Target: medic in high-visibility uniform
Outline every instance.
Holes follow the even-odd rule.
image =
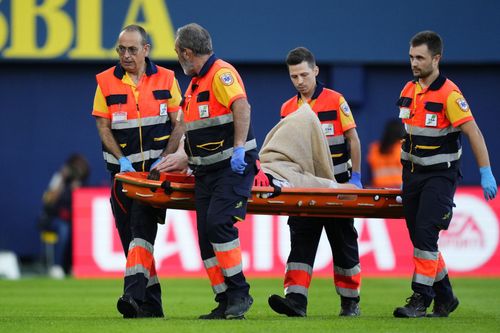
[[[163,317],[160,283],[156,273],[153,251],[157,230],[157,223],[165,223],[165,210],[144,205],[127,197],[122,191],[122,184],[114,180],[114,175],[119,172],[134,171],[148,171],[154,166],[160,171],[175,171],[175,155],[183,130],[177,121],[177,114],[180,109],[181,93],[173,71],[156,65],[148,57],[151,45],[148,43],[146,31],[138,25],[131,25],[124,28],[120,33],[116,50],[120,58],[119,64],[96,75],[97,84],[92,115],[95,117],[99,134],[102,142],[103,156],[113,184],[111,191],[111,205],[115,222],[127,260],[124,281],[124,293],[117,303],[117,308],[124,318],[153,317]]]
[[[439,231],[448,229],[452,216],[454,194],[461,175],[459,164],[462,153],[461,132],[468,137],[479,168],[484,195],[487,200],[493,199],[497,192],[496,181],[492,173],[487,149],[484,139],[473,117],[469,106],[458,87],[450,80],[440,74],[439,67],[443,49],[442,41],[439,35],[431,31],[424,31],[417,34],[411,39],[409,52],[411,67],[415,79],[406,84],[397,103],[399,107],[399,116],[405,125],[406,133],[402,147],[401,159],[403,166],[403,204],[406,223],[413,246],[413,261],[415,267],[411,286],[414,293],[407,300],[407,304],[394,310],[394,317],[426,317],[426,310],[434,300],[434,305],[429,317],[446,317],[457,308],[459,301],[453,293],[444,259],[438,248]]]
[[[202,319],[241,319],[253,303],[243,271],[241,251],[238,230],[234,224],[245,219],[247,203],[256,171],[257,146],[250,123],[250,106],[247,101],[245,89],[240,76],[232,65],[216,57],[213,52],[211,38],[207,30],[196,24],[189,24],[177,30],[175,46],[179,61],[186,75],[193,76],[185,94],[182,106],[186,131],[185,148],[190,168],[194,171],[198,238],[202,258],[213,289],[218,306],[208,314],[198,317]]]
[[[272,295],[268,300],[269,305],[275,312],[289,316],[306,317],[308,293],[312,277],[314,262],[321,235],[324,228],[330,244],[334,261],[334,280],[335,288],[341,300],[340,316],[360,316],[359,302],[360,298],[361,272],[356,231],[353,218],[327,218],[291,216],[288,221],[290,229],[291,249],[287,262],[284,284],[286,296]],[[281,109],[281,116],[285,117],[294,112],[304,103],[308,103],[317,115],[329,145],[334,168],[335,180],[340,183],[349,182],[362,189],[360,169],[361,149],[353,115],[344,97],[339,93],[326,87],[316,80],[319,71],[312,53],[303,46],[289,52],[286,60],[291,80],[299,93],[284,103]]]

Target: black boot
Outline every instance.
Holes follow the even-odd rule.
[[[250,308],[253,303],[253,299],[249,294],[244,296],[236,297],[229,298],[227,307],[225,311],[225,319],[244,319],[245,313],[249,311]]]
[[[453,296],[452,300],[448,302],[441,302],[434,300],[434,304],[432,313],[428,314],[427,317],[448,317],[450,313],[454,311],[458,306],[459,305],[459,301],[457,297]]]
[[[341,310],[338,316],[355,317],[360,316],[361,314],[359,304],[359,297],[354,298],[346,297],[341,297]]]
[[[139,306],[136,302],[131,296],[127,295],[123,295],[118,299],[117,304],[117,308],[119,312],[123,315],[123,318],[136,318],[139,312]]]
[[[271,295],[268,300],[269,306],[276,312],[280,314],[284,314],[290,317],[306,317],[307,302],[307,298],[305,296],[301,295],[294,296],[293,294],[288,294],[285,298],[277,295]]]
[[[393,313],[394,316],[400,318],[413,318],[422,317],[426,316],[426,312],[427,306],[425,305],[425,301],[424,296],[418,293],[414,293],[411,297],[407,298],[407,304],[402,307],[396,308]]]
[[[200,315],[198,319],[208,320],[225,319],[225,313],[227,306],[227,301],[222,301],[220,302],[219,302],[217,307],[213,309],[210,313],[204,315]]]
[[[127,295],[123,295],[118,299],[117,303],[117,307],[118,311],[122,314],[124,319],[137,318],[163,318],[164,316],[162,309],[150,309],[143,305],[140,306],[131,296]]]

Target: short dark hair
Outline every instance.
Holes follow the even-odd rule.
[[[147,33],[144,28],[138,25],[133,24],[127,26],[122,29],[121,33],[124,32],[137,32],[141,35],[142,41],[143,42],[141,42],[143,46],[149,43],[149,38]]]
[[[209,55],[213,53],[211,36],[207,30],[198,24],[194,23],[190,23],[177,29],[176,34],[176,40],[178,47],[182,50],[187,49],[191,49],[195,55]]]
[[[416,47],[421,45],[426,44],[433,57],[434,55],[442,55],[443,51],[443,43],[442,39],[436,32],[432,31],[422,31],[413,36],[410,42],[411,47]]]
[[[286,64],[289,66],[293,65],[297,65],[305,61],[306,61],[311,68],[312,68],[317,65],[316,64],[315,58],[312,52],[306,48],[304,47],[297,47],[289,52],[286,59]]]

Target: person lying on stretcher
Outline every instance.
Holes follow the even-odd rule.
[[[318,118],[308,104],[304,104],[295,112],[282,119],[267,135],[259,154],[260,162],[256,161],[258,170],[254,182],[254,186],[294,187],[309,188],[340,188],[357,189],[355,185],[347,183],[341,185],[335,181],[333,165],[327,140],[322,130]],[[182,138],[178,151],[165,157],[152,169],[161,172],[183,172],[190,173],[187,162],[187,156],[184,150]]]
[[[355,185],[347,183],[343,184],[335,182],[333,164],[327,140],[323,133],[319,119],[308,104],[304,104],[298,110],[284,118],[268,133],[259,154],[260,162],[260,169],[254,180],[254,186],[269,186],[271,181],[272,185],[280,187],[321,188],[343,188],[356,189]]]

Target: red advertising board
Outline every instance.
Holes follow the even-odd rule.
[[[500,214],[500,200],[485,202],[480,187],[465,187],[459,189],[455,197],[456,206],[450,228],[442,232],[440,238],[440,247],[451,275],[486,276],[500,276],[499,220]],[[74,223],[73,234],[74,276],[79,277],[121,277],[125,266],[125,259],[115,227],[109,203],[109,190],[100,188],[78,189],[74,194]],[[403,219],[356,219],[356,225],[359,235],[359,248],[362,268],[364,276],[407,276],[412,274],[412,248]],[[289,249],[289,231],[286,223],[287,217],[281,216],[249,215],[245,221],[238,223],[245,274],[249,276],[267,276],[282,277]],[[158,274],[162,276],[205,276],[197,245],[195,213],[191,211],[168,210],[165,224],[159,226],[155,247],[155,256]],[[326,237],[324,234],[319,246],[314,269],[316,276],[331,276],[333,269],[331,251]]]

